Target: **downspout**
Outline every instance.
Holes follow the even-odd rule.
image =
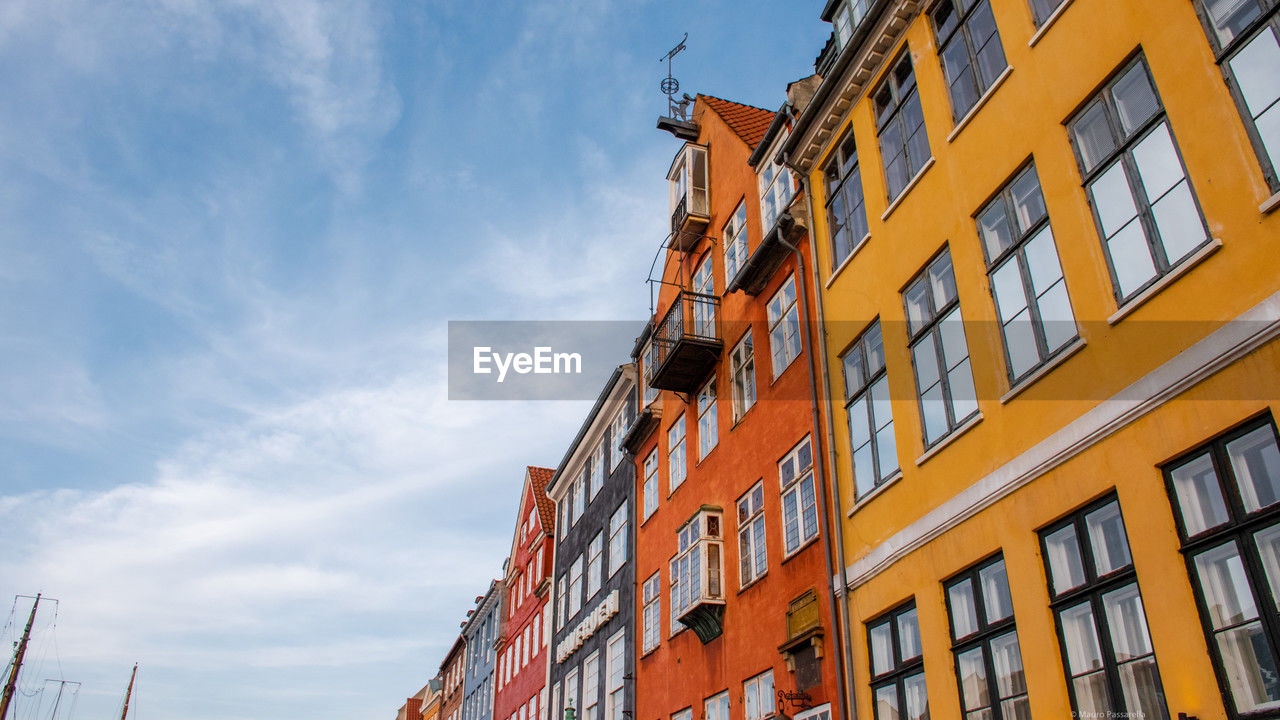
[[[834,432],[833,409],[828,402],[825,442],[833,477],[830,485],[831,501],[835,511],[834,528],[836,559],[840,588],[837,593],[835,586],[837,573],[831,573],[830,590],[839,605],[843,627],[839,634],[843,636],[853,632],[848,601],[842,519],[844,515],[841,505],[840,496],[834,477],[837,459],[834,447]],[[849,720],[857,720],[856,700],[853,685],[852,639],[841,644],[841,661],[838,665],[842,682],[840,694],[847,704],[843,707]],[[816,317],[822,329],[818,334],[820,354],[817,361],[821,369],[824,394],[830,390],[830,375],[827,360],[827,346],[822,295],[820,290],[821,280],[816,262],[811,270],[815,288]],[[810,241],[812,246],[814,240],[812,230],[815,216],[811,182],[807,174],[797,171],[805,194],[810,223]],[[814,399],[814,429],[818,432],[817,392],[815,387],[812,391]],[[811,367],[810,375],[811,384],[817,382]],[[784,153],[783,163],[792,166]]]
[[[856,720],[856,715],[851,712],[851,698],[846,692],[847,679],[846,656],[848,645],[844,640],[841,624],[838,620],[833,627],[836,645],[842,650],[836,653],[837,679],[836,688],[837,702],[849,720]],[[819,491],[818,496],[821,504],[820,523],[825,526],[823,530],[827,580],[825,584],[828,592],[830,607],[834,609],[839,601],[833,583],[829,578],[834,578],[829,510],[825,493]],[[812,331],[806,329],[804,336],[805,351],[809,361],[809,373],[812,415],[812,429],[814,440],[820,443],[823,439],[819,414],[819,397],[816,376],[813,367],[815,356],[813,352]],[[779,227],[778,237],[781,244],[793,252],[797,266],[797,275],[800,285],[797,298],[801,305],[801,312],[806,318],[807,292],[806,262],[799,248],[788,241]],[[839,528],[840,524],[838,516],[835,523],[837,551],[840,555],[839,566],[843,568],[843,543]],[[819,485],[825,489],[827,485],[827,475],[823,464],[819,462],[815,464]],[[825,380],[825,338],[821,342],[824,354],[820,363],[824,370]],[[811,219],[812,215],[812,197],[807,197]],[[815,317],[815,327],[820,321],[820,315]],[[832,497],[837,496],[833,486]],[[844,614],[847,627],[847,609]],[[828,435],[826,445],[831,446]],[[835,502],[838,513],[838,496]],[[819,297],[818,304],[819,313],[821,306]],[[820,451],[814,456],[821,457]]]

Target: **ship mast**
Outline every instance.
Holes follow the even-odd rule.
[[[10,674],[4,686],[2,695],[0,695],[0,720],[5,720],[17,683],[19,671],[26,651],[41,595],[39,592],[35,597],[35,601],[21,638],[18,645]]]
[[[135,679],[138,665],[135,662],[127,689],[121,716],[121,720],[126,720]],[[4,720],[1,716],[0,720]]]

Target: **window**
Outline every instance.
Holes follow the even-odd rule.
[[[567,581],[568,573],[561,575],[558,582],[558,598],[557,629],[564,626],[568,618],[567,602],[568,598],[567,585]]]
[[[1254,422],[1226,434],[1165,468],[1165,477],[1185,555],[1224,698],[1229,698],[1235,715],[1280,709],[1280,676],[1277,672],[1277,648],[1280,638],[1280,515],[1280,451],[1273,424]]]
[[[704,716],[705,720],[730,720],[729,707],[730,700],[728,691],[725,691],[704,700]]]
[[[915,603],[911,601],[868,624],[868,638],[870,657],[874,714],[875,720],[896,720],[901,717],[910,720],[926,720],[929,716],[929,710],[923,663],[921,640]]]
[[[771,232],[778,218],[786,209],[794,193],[794,179],[789,169],[766,158],[758,178],[761,207],[762,230],[766,235]],[[779,138],[778,142],[785,142],[786,133]]]
[[[672,714],[671,720],[693,720],[692,712],[692,708],[687,708]]]
[[[746,210],[745,203],[740,203],[724,227],[722,232],[724,251],[725,276],[728,281],[732,281],[744,265],[748,257],[748,237],[746,229]]]
[[[850,432],[856,495],[862,497],[898,472],[899,468],[881,328],[878,320],[858,337],[842,357],[846,401],[845,405]]]
[[[851,38],[853,31],[867,14],[870,0],[850,0],[842,4],[833,17],[833,28],[838,47],[843,48]]]
[[[873,94],[878,139],[885,171],[888,196],[891,201],[899,196],[931,156],[924,118],[909,50],[903,52],[893,64],[889,74]]]
[[[668,430],[668,493],[672,492],[684,481],[686,474],[685,439],[685,418],[682,414]]]
[[[566,675],[564,693],[566,708],[572,707],[576,711],[580,711],[580,706],[578,701],[579,695],[579,669],[575,667]]]
[[[655,450],[649,453],[644,462],[643,501],[643,516],[646,521],[656,510],[659,504],[658,473],[658,462],[657,451]]]
[[[699,391],[697,395],[699,461],[705,458],[710,451],[715,447],[718,441],[717,409],[716,386],[715,379],[713,376]]]
[[[1006,61],[997,27],[988,0],[942,0],[930,13],[948,86],[954,118],[957,122],[964,118],[1007,67]]]
[[[673,227],[684,215],[691,214],[704,216],[708,215],[707,147],[687,143],[679,152],[674,160],[668,174],[671,207],[673,215]]]
[[[761,481],[737,501],[738,532],[740,571],[740,586],[744,587],[752,583],[767,572],[767,559],[765,539],[765,520],[763,510],[763,482]]]
[[[607,457],[607,441],[602,440],[601,445],[593,452],[590,463],[590,486],[589,497],[593,500],[603,486],[605,458]]]
[[[1062,4],[1066,0],[1030,0],[1035,20],[1037,26],[1043,26],[1044,24]]]
[[[945,584],[962,708],[967,718],[983,718],[987,720],[1030,720],[1031,716],[1020,649],[1014,623],[1011,595],[1004,562],[1001,556],[965,571]]]
[[[644,382],[643,401],[646,406],[654,402],[658,397],[658,390],[652,387],[650,381],[653,372],[658,364],[658,348],[651,342],[646,343],[642,354],[644,373]]]
[[[625,630],[620,630],[609,638],[606,647],[606,720],[623,720],[624,714],[624,684],[626,649]]]
[[[630,414],[625,404],[612,419],[610,430],[610,471],[616,470],[622,464],[624,457],[624,450],[621,443],[630,423]]]
[[[609,527],[609,577],[614,574],[626,563],[628,552],[628,539],[627,534],[628,506],[625,500],[611,517]]]
[[[579,555],[572,564],[569,571],[568,600],[568,617],[572,617],[580,610],[582,602],[582,594],[583,556]]]
[[[978,412],[965,334],[949,250],[944,249],[911,283],[903,293],[911,342],[910,346],[922,415],[925,447],[932,446]]]
[[[801,349],[800,331],[794,275],[791,275],[769,301],[767,306],[773,375],[776,379],[799,354]]]
[[[535,658],[541,647],[541,615],[538,614],[533,617],[531,641],[535,649],[532,651]]]
[[[571,488],[572,496],[572,505],[570,511],[570,526],[574,523],[582,516],[585,505],[585,494],[587,481],[585,469],[582,477],[575,481]]]
[[[1142,57],[1129,64],[1071,120],[1068,126],[1108,260],[1117,300],[1122,302],[1136,296],[1210,239],[1162,107]]]
[[[987,263],[991,289],[1000,318],[1008,376],[1011,384],[1027,376],[1068,345],[1078,334],[1036,169],[1033,163],[1020,172],[977,216],[977,225]]]
[[[818,535],[818,513],[810,438],[806,438],[794,448],[778,463],[782,496],[784,554],[789,555],[797,551]]]
[[[1113,496],[1091,505],[1039,533],[1050,585],[1051,606],[1056,617],[1073,708],[1079,716],[1101,717],[1127,713],[1129,717],[1168,718],[1168,714],[1118,501]]]
[[[772,669],[749,679],[743,683],[744,704],[746,720],[759,720],[772,714],[775,710],[774,701],[774,687]]]
[[[798,712],[794,715],[794,720],[831,720],[831,705],[828,703],[804,711]]]
[[[1277,165],[1280,161],[1280,8],[1274,0],[1199,0],[1211,43],[1218,55],[1218,62],[1227,79],[1251,137],[1265,176],[1272,191],[1280,191],[1280,178],[1277,174]]]
[[[563,717],[562,708],[560,701],[560,683],[556,683],[552,686],[550,703],[547,707],[549,712],[554,713],[548,720],[559,720]]]
[[[586,596],[589,601],[600,589],[602,580],[603,550],[603,532],[598,532],[589,543],[588,554],[586,588]]]
[[[753,345],[750,328],[732,350],[730,356],[730,368],[732,391],[733,418],[735,423],[756,403],[756,394]]]
[[[721,525],[721,513],[701,510],[678,530],[678,554],[672,561],[672,598],[673,620],[677,620],[688,611],[704,603],[723,603],[722,570],[723,543]]]
[[[583,707],[582,720],[598,720],[599,678],[599,650],[588,655],[584,663],[582,676],[583,680],[582,694],[583,698]]]
[[[656,572],[644,581],[642,592],[642,621],[643,625],[642,642],[642,652],[648,652],[658,646],[660,637],[661,596],[660,591],[660,573]]]
[[[851,129],[844,135],[824,170],[827,215],[832,245],[833,269],[840,266],[869,233],[859,161],[854,135]]]
[[[708,252],[695,271],[693,277],[692,291],[695,296],[693,300],[693,311],[694,335],[706,338],[712,338],[717,337],[715,325],[715,303],[712,299],[715,295],[714,283],[712,271],[711,254]]]

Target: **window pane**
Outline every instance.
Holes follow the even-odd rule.
[[[1280,675],[1277,671],[1273,650],[1258,621],[1217,634],[1215,639],[1223,667],[1238,711],[1247,712],[1280,707]]]
[[[1256,0],[1206,0],[1206,7],[1217,32],[1221,45],[1229,42],[1250,23],[1253,19],[1259,15],[1260,11]]]
[[[991,87],[1002,71],[1006,68],[1007,64],[990,5],[985,0],[974,12],[969,22],[969,33],[976,50],[978,66],[981,78],[981,84],[984,89]]]
[[[1077,712],[1078,717],[1106,718],[1111,716],[1111,707],[1104,673],[1100,671],[1086,676],[1076,678],[1073,682]]]
[[[968,357],[968,352],[962,316],[958,308],[947,315],[938,325],[943,351],[943,357],[946,369],[954,369]]]
[[[1088,672],[1102,668],[1102,658],[1091,606],[1088,601],[1062,611],[1060,617],[1064,642],[1066,643],[1068,669],[1073,677]]]
[[[930,333],[922,338],[912,349],[913,363],[915,368],[918,387],[923,391],[937,383],[939,379],[938,359],[935,347],[934,335]]]
[[[1110,127],[1103,102],[1095,102],[1075,123],[1073,131],[1077,147],[1086,173],[1091,172],[1115,150],[1115,139]]]
[[[894,666],[894,659],[892,650],[891,629],[890,623],[886,622],[872,628],[869,632],[872,658],[872,669],[873,675],[878,675],[891,670]]]
[[[876,720],[899,720],[898,696],[896,684],[878,688],[875,692],[875,714]]]
[[[994,259],[1005,249],[1013,244],[1014,240],[1009,218],[1003,201],[998,199],[979,218],[978,222],[979,228],[986,250],[988,259]]]
[[[1077,332],[1065,282],[1060,280],[1038,299],[1038,304],[1047,347],[1051,354],[1076,336]]]
[[[1160,109],[1160,105],[1147,75],[1145,63],[1139,61],[1115,83],[1112,91],[1122,128],[1126,137],[1131,135]]]
[[[957,293],[952,264],[949,252],[945,252],[929,267],[928,274],[935,309],[940,309],[957,297]]]
[[[1114,502],[1088,514],[1086,520],[1097,575],[1102,576],[1129,566],[1132,562],[1127,542],[1125,530],[1118,503]]]
[[[933,318],[928,302],[928,286],[923,278],[907,289],[904,295],[906,313],[910,331],[914,334],[919,328]]]
[[[948,597],[950,608],[953,636],[957,640],[967,637],[978,630],[978,623],[974,598],[972,580],[966,579],[948,588]]]
[[[1004,326],[1004,336],[1008,351],[1011,375],[1015,378],[1021,377],[1038,364],[1040,359],[1038,347],[1036,343],[1034,328],[1029,310],[1024,310]]]
[[[1026,247],[1027,264],[1033,290],[1037,295],[1041,295],[1051,286],[1063,277],[1051,229],[1046,227],[1029,240]]]
[[[943,436],[948,431],[948,424],[946,414],[946,404],[943,398],[943,393],[941,383],[925,390],[921,397],[921,405],[924,422],[925,437],[927,443],[932,443]]]
[[[1024,233],[1045,216],[1047,212],[1036,173],[1033,168],[1024,172],[1013,184],[1010,190],[1015,209],[1020,233]]]
[[[857,345],[850,350],[843,358],[843,369],[846,391],[846,397],[851,396],[859,391],[865,382],[866,378],[862,351],[861,346]]]
[[[1012,258],[992,274],[992,286],[1002,322],[1007,324],[1027,308],[1027,301],[1019,265],[1017,258]]]
[[[1273,30],[1266,28],[1237,53],[1230,61],[1230,66],[1250,113],[1256,117],[1280,98],[1280,45]]]
[[[1162,689],[1154,657],[1148,658],[1120,666],[1119,671],[1126,707],[1131,716],[1150,718],[1167,717]]]
[[[1266,575],[1271,596],[1271,601],[1275,607],[1280,607],[1280,525],[1275,525],[1257,532],[1254,537],[1255,541],[1260,553]]]
[[[1268,156],[1271,160],[1273,167],[1280,164],[1280,102],[1256,119],[1255,123],[1258,133],[1262,140]]]
[[[1118,663],[1148,655],[1153,652],[1149,637],[1144,610],[1136,583],[1132,584],[1106,594],[1102,598],[1115,657]]]
[[[975,710],[987,707],[991,704],[988,692],[988,682],[983,648],[980,646],[973,649],[957,655],[957,662],[963,707],[965,711]]]
[[[950,387],[954,417],[957,422],[964,420],[977,411],[976,393],[973,383],[971,366],[967,359],[948,373],[948,382]]]
[[[1194,561],[1204,602],[1209,611],[1212,628],[1217,629],[1254,619],[1258,616],[1251,587],[1235,542],[1233,541],[1197,555]]]
[[[897,625],[899,645],[899,661],[906,661],[921,656],[921,650],[919,630],[917,618],[917,612],[914,608],[900,614],[897,618]]]
[[[1184,172],[1172,140],[1167,123],[1161,123],[1134,147],[1133,154],[1144,188],[1150,202],[1154,203],[1184,178]]]
[[[1156,276],[1155,266],[1140,222],[1135,219],[1127,226],[1107,241],[1107,249],[1112,261],[1120,291],[1121,297],[1129,297],[1149,281]]]
[[[1105,236],[1111,237],[1134,218],[1138,213],[1127,177],[1127,172],[1122,162],[1116,162],[1090,186],[1098,216]]]
[[[982,589],[986,622],[990,624],[1011,616],[1013,612],[1010,591],[1004,561],[1001,560],[983,569],[979,573]]]
[[[997,683],[997,689],[1001,700],[1020,695],[1024,695],[1027,691],[1023,666],[1017,636],[1014,631],[991,640],[990,644]]]
[[[1210,455],[1205,454],[1173,470],[1170,475],[1180,513],[1189,538],[1226,522],[1228,517],[1224,499]]]
[[[928,700],[925,681],[925,677],[922,673],[906,678],[903,682],[905,687],[906,701],[906,710],[905,719],[910,720],[928,720],[929,716],[928,705]]]
[[[1207,235],[1191,192],[1190,186],[1185,180],[1153,206],[1154,218],[1162,239],[1167,257],[1171,265],[1185,257],[1207,240]]]
[[[1049,562],[1052,588],[1055,596],[1084,583],[1084,571],[1074,525],[1069,525],[1045,537],[1045,544]]]
[[[877,452],[880,476],[885,477],[899,468],[896,452],[896,441],[894,436],[892,411],[887,376],[880,378],[871,388],[872,403],[872,415],[876,432]]]
[[[1280,450],[1276,444],[1274,432],[1269,425],[1257,429],[1227,444],[1227,451],[1246,510],[1250,512],[1270,506],[1280,500]]]

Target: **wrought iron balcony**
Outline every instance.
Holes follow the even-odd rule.
[[[672,215],[671,222],[672,231],[670,245],[673,249],[683,252],[688,252],[694,249],[704,235],[709,222],[709,216],[705,208],[697,207],[706,203],[694,202],[692,209],[689,202],[690,198],[686,196],[679,200]]]
[[[652,340],[655,358],[649,376],[650,386],[658,389],[686,393],[694,392],[713,369],[723,349],[718,326],[720,300],[718,296],[681,291],[655,330]]]

